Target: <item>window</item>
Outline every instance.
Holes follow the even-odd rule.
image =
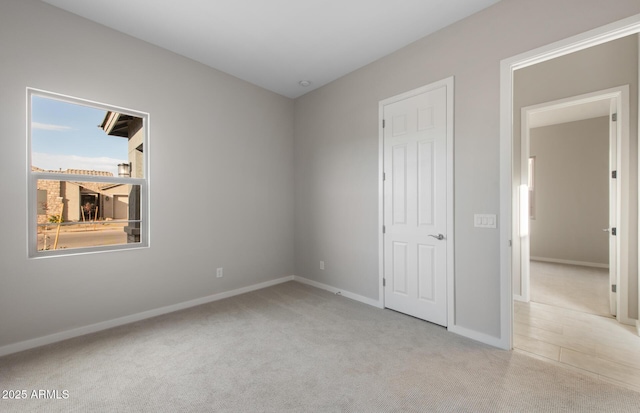
[[[29,257],[36,257],[148,247],[148,144],[149,114],[97,103],[34,89],[27,89],[27,121],[29,167],[28,192],[29,230]]]

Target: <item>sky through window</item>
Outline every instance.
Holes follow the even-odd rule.
[[[31,148],[32,156],[32,165],[41,169],[54,171],[72,169],[104,171],[111,172],[114,176],[118,176],[117,167],[118,163],[128,163],[128,147],[126,138],[107,135],[100,127],[106,113],[105,110],[44,97],[33,95],[32,100]]]

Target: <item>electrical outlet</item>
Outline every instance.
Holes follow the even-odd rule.
[[[325,265],[324,261],[320,261],[320,269],[323,270],[325,269]]]
[[[217,267],[216,273],[216,277],[218,278],[222,278],[223,276],[223,269],[224,268],[220,267],[218,269]]]

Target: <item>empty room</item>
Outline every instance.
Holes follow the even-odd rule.
[[[0,192],[5,196],[0,216],[0,411],[640,411],[640,337],[638,280],[638,72],[640,3],[636,0],[0,0]],[[542,151],[537,129],[548,108],[597,107],[597,113],[580,118],[600,120],[598,162],[583,161],[584,172],[570,171],[583,189],[599,181],[598,219],[574,205],[575,212],[586,216],[577,229],[540,245],[542,225],[566,220],[542,206],[555,204],[542,186],[546,154],[567,156],[552,140]],[[554,311],[532,290],[539,279],[531,260],[546,258],[545,266],[597,264],[606,291],[600,291],[606,315],[593,316],[559,306]],[[599,258],[588,254],[558,262],[554,252],[576,250],[576,240],[596,225]],[[605,48],[593,61],[582,57]]]

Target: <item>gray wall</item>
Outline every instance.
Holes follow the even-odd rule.
[[[629,211],[621,219],[620,242],[627,244],[630,252],[630,262],[620,264],[621,272],[627,270],[629,277],[629,318],[637,318],[638,312],[638,220],[637,147],[638,107],[638,37],[633,35],[516,71],[514,77],[514,136],[520,136],[520,118],[521,108],[533,105],[629,84],[630,90],[630,132],[629,147],[622,150],[623,161],[629,165],[629,178],[622,181],[623,191],[622,198],[623,208]],[[514,171],[520,171],[520,140],[514,139],[513,153],[518,155],[513,157]],[[514,292],[518,293],[520,289],[519,263],[514,263]],[[515,239],[514,248],[520,248]]]
[[[473,213],[499,213],[499,84],[501,60],[640,12],[640,3],[636,0],[619,0],[614,5],[598,0],[535,0],[504,0],[489,8],[295,100],[295,218],[296,274],[377,300],[379,289],[378,266],[378,101],[450,76],[455,76],[455,309],[456,325],[484,334],[500,338],[499,231],[473,228]],[[326,271],[319,270],[318,261],[326,261]]]
[[[0,192],[4,199],[0,224],[0,346],[169,305],[293,274],[293,101],[187,59],[34,0],[3,0],[0,4],[0,116],[2,149],[0,153]],[[28,86],[144,111],[150,113],[150,131],[151,249],[43,259],[27,259],[26,207],[26,90]],[[215,267],[224,267],[224,279],[215,278]]]
[[[530,220],[530,252],[532,257],[608,265],[609,243],[609,234],[601,230],[609,227],[609,117],[591,119],[530,129],[530,155],[535,157],[535,219]]]

